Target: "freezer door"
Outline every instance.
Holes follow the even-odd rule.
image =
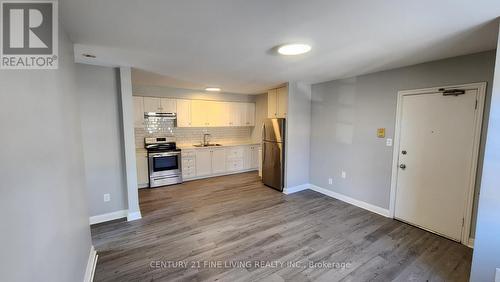
[[[264,121],[262,131],[262,141],[280,142],[284,142],[285,136],[284,137],[285,131],[285,119],[268,119]]]
[[[263,183],[268,186],[281,191],[283,190],[284,183],[283,156],[283,144],[274,142],[263,142],[262,149],[262,163],[263,161],[262,170],[262,175]]]

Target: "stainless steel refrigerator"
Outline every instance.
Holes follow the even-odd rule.
[[[285,127],[286,123],[284,118],[273,118],[265,120],[262,130],[262,179],[264,184],[280,191],[283,191],[284,183],[285,146]]]

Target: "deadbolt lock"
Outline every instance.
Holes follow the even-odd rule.
[[[406,155],[407,153],[406,149],[405,151],[404,149],[402,152],[403,155]]]

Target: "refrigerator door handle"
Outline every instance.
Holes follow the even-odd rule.
[[[265,123],[263,123],[262,128],[261,137],[262,141],[264,141],[265,131]]]
[[[265,162],[265,154],[266,150],[265,152],[266,149],[265,142],[263,142],[262,147],[262,167]]]

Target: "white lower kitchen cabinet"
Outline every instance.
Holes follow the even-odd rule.
[[[183,179],[188,179],[196,177],[196,154],[194,150],[184,150],[181,152],[182,164],[182,173]]]
[[[225,148],[213,148],[215,149],[211,149],[212,155],[212,169],[211,173],[214,174],[221,174],[226,172],[226,165]]]
[[[209,176],[212,172],[212,154],[211,150],[207,149],[200,149],[195,151],[196,167],[195,172],[196,170],[196,177]]]
[[[137,176],[138,188],[144,188],[149,186],[149,182],[148,161],[148,157],[146,152],[136,152],[136,160]]]
[[[248,171],[254,170],[258,170],[258,153],[260,146],[258,145],[242,145],[240,146],[234,146],[190,149],[182,150],[182,172],[184,181],[196,179]]]

